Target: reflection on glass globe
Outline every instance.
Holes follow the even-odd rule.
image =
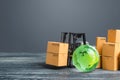
[[[73,65],[81,72],[89,72],[95,70],[95,69],[99,62],[99,55],[97,51],[94,47],[87,44],[88,45],[82,45],[77,48],[74,52],[72,58]]]

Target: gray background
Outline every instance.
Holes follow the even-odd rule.
[[[60,39],[60,33],[64,31],[79,32],[85,32],[87,37],[87,41],[88,41],[93,45],[95,44],[95,40],[96,36],[107,36],[107,30],[111,28],[119,28],[120,22],[120,0],[0,0],[0,51],[3,52],[44,52],[46,51],[47,41],[59,41]]]

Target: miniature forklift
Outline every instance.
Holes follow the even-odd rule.
[[[82,44],[86,44],[86,38],[85,33],[79,33],[65,32],[61,32],[61,42],[66,43],[70,44],[69,45],[68,50],[68,59],[67,57],[68,61],[67,59],[67,65],[68,67],[72,67],[72,61],[71,63],[73,53],[75,49],[81,45]],[[84,39],[83,40],[81,43],[80,38]]]
[[[86,38],[85,33],[79,33],[65,32],[61,32],[61,38],[60,42],[48,42],[47,51],[46,60],[46,64],[51,65],[57,67],[66,67],[64,66],[69,67],[73,67],[72,62],[72,56],[75,49],[82,44],[86,44]],[[81,40],[80,38],[82,38],[82,42]]]

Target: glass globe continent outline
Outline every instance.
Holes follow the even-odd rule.
[[[99,62],[99,55],[97,50],[92,46],[88,44],[84,45],[82,45],[75,49],[74,53],[73,51],[72,61],[74,66],[81,72],[90,72],[94,70],[95,70],[95,69]]]

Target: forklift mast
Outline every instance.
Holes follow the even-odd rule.
[[[83,44],[86,44],[86,38],[85,33],[79,33],[65,32],[61,32],[61,42],[66,43],[70,44],[69,45],[68,52],[68,54],[67,67],[72,67],[72,63],[71,62],[73,53],[76,48],[82,44],[80,41],[80,38],[82,38],[83,42]]]

